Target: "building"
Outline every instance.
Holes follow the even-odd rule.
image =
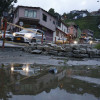
[[[89,29],[86,29],[82,31],[82,36],[84,34],[85,37],[89,37],[93,38],[94,31],[93,33],[93,31]]]
[[[68,32],[67,31],[67,27],[61,20],[60,26],[59,24],[56,28],[56,30],[53,34],[53,42],[59,41],[60,40],[62,42],[67,40],[66,35]]]
[[[68,34],[72,35],[73,40],[75,38],[77,38],[77,26],[73,25],[70,25],[68,28]]]
[[[46,11],[39,7],[31,7],[23,6],[19,6],[15,9],[14,14],[13,24],[20,25],[18,24],[23,23],[23,27],[28,28],[36,28],[40,29],[44,31],[46,36],[46,40],[54,41],[53,40],[53,33],[56,29],[56,27],[57,21],[55,17],[51,15]],[[13,27],[14,32],[15,31],[19,31],[20,29],[17,27]]]

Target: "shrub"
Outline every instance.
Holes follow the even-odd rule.
[[[95,48],[98,49],[100,49],[100,43],[96,44]]]

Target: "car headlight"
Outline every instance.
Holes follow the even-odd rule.
[[[13,36],[16,36],[16,33],[13,33]]]
[[[26,39],[27,38],[31,38],[31,34],[25,34]]]
[[[74,44],[77,44],[79,42],[75,41],[74,40]]]
[[[92,42],[94,41],[89,41],[90,44],[94,43]]]

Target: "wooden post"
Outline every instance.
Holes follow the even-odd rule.
[[[64,38],[63,40],[63,45],[64,43]]]
[[[43,44],[43,32],[42,35],[41,44]]]
[[[4,30],[3,41],[2,48],[4,48],[5,41],[5,37],[7,26],[7,21],[8,20],[4,19],[5,23],[4,22],[5,26],[4,24]]]

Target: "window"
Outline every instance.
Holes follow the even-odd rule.
[[[18,15],[18,12],[15,13],[15,19]]]
[[[33,10],[25,10],[25,17],[32,18],[36,18],[37,14],[37,12]]]
[[[41,34],[43,33],[39,30],[38,29],[37,33],[41,33]]]
[[[53,21],[54,26],[55,25],[55,21]]]
[[[70,31],[70,29],[68,29],[68,34]]]
[[[47,17],[44,13],[43,16],[43,21],[47,22]]]
[[[65,28],[64,31],[65,33]]]

